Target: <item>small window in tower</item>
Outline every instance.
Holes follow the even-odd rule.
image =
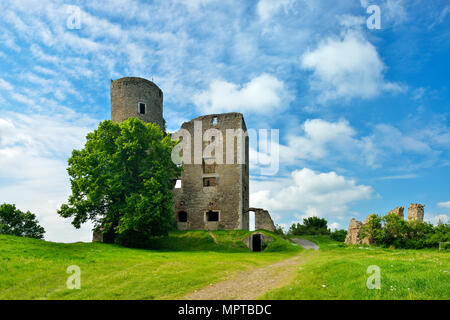
[[[215,222],[219,221],[219,212],[215,211],[208,211],[206,214],[206,220],[210,222]]]
[[[212,123],[211,121],[212,125],[217,125],[217,116],[216,116],[212,118]]]
[[[180,211],[178,214],[178,221],[181,222],[187,222],[187,212],[183,211]]]
[[[141,114],[145,114],[146,112],[146,104],[144,103],[139,103],[139,113]]]
[[[208,178],[203,178],[203,186],[205,187],[209,187],[216,186],[216,179],[215,177],[212,177]]]
[[[162,92],[163,91],[159,90],[159,95],[160,99],[162,96]]]

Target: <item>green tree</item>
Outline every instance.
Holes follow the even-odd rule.
[[[89,220],[93,222],[96,230],[101,230],[104,235],[105,242],[112,242],[119,235],[123,236],[135,234],[150,236],[166,235],[173,225],[173,180],[180,175],[182,169],[175,165],[171,158],[171,152],[176,143],[166,136],[156,124],[146,124],[135,118],[131,118],[117,125],[109,120],[101,122],[95,131],[88,134],[86,144],[82,150],[74,150],[69,161],[68,173],[70,177],[72,193],[68,200],[68,204],[63,204],[58,212],[63,217],[73,219],[72,223],[77,229],[82,224]]]
[[[384,235],[383,233],[384,238],[383,243],[388,246],[392,246],[400,248],[405,246],[408,235],[409,227],[408,222],[403,219],[399,216],[395,214],[391,213],[383,217],[382,220],[384,224],[384,229],[383,227]]]
[[[5,234],[23,237],[26,237],[39,239],[43,239],[45,232],[44,228],[39,225],[37,220],[36,215],[28,211],[24,212],[18,210],[14,204],[5,204],[0,205],[0,234]]]
[[[303,224],[298,223],[296,224],[292,224],[289,231],[289,234],[296,235],[326,235],[331,233],[327,226],[327,221],[326,219],[313,216],[314,217],[303,218]]]
[[[369,238],[371,242],[380,244],[384,242],[385,236],[385,231],[383,228],[382,224],[383,218],[377,215],[373,214],[371,214],[367,223],[362,226],[361,229],[361,234],[362,238]]]

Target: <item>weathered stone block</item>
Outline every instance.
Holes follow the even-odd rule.
[[[394,214],[400,216],[403,220],[404,218],[404,207],[402,206],[400,206],[388,212],[390,213],[387,214]]]
[[[361,232],[362,222],[355,220],[357,219],[352,218],[349,225],[347,235],[345,240],[345,244],[360,244],[362,243],[361,236]]]
[[[408,221],[418,221],[423,222],[424,214],[424,205],[419,204],[415,203],[411,203],[408,209]]]

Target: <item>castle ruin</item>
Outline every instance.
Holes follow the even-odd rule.
[[[361,237],[361,228],[368,223],[370,219],[374,214],[368,215],[363,223],[353,218],[351,220],[348,228],[347,235],[345,241],[346,244],[372,244],[373,240],[367,237],[363,239]],[[408,207],[408,222],[418,221],[423,223],[424,213],[424,205],[413,203]],[[404,206],[400,206],[388,212],[388,214],[398,215],[403,221],[404,217]]]
[[[274,232],[275,227],[269,213],[265,210],[249,208],[249,147],[246,124],[242,113],[228,113],[204,115],[182,124],[179,131],[187,132],[192,139],[183,139],[176,133],[172,133],[172,139],[180,139],[180,143],[194,151],[191,155],[183,155],[183,173],[174,184],[174,209],[178,230],[226,230],[249,229],[249,212],[254,210],[256,229],[266,229]],[[131,117],[135,117],[147,123],[156,123],[165,133],[165,121],[163,117],[163,91],[151,81],[142,78],[126,77],[111,82],[111,120],[117,124]],[[217,139],[223,139],[223,143],[226,147],[222,153],[216,154],[215,148],[205,157],[206,145]],[[198,136],[201,142],[200,159],[196,153],[198,146],[193,143]],[[219,137],[213,135],[209,137],[208,132],[211,128],[221,133]],[[235,133],[231,137],[227,134],[230,130]],[[232,163],[224,160],[235,159]]]

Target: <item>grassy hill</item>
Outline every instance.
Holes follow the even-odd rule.
[[[362,246],[349,246],[333,241],[327,236],[300,236],[321,245],[319,252],[304,251],[306,261],[297,272],[295,280],[287,286],[277,290],[270,291],[260,298],[265,299],[390,299],[429,299],[450,300],[450,252],[433,249],[409,250],[399,249],[399,250]],[[367,274],[367,268],[372,265],[380,267],[381,283],[381,289],[369,290],[366,285],[366,281],[372,273]]]
[[[208,232],[202,231],[183,232],[179,231],[155,240],[153,250],[131,249],[102,243],[80,243],[64,244],[11,236],[0,235],[0,299],[178,299],[188,293],[225,278],[235,272],[254,267],[264,266],[289,257],[296,254],[300,249],[274,234],[263,231],[275,239],[264,252],[253,253],[242,243],[242,239],[249,235],[249,231],[213,231],[217,244]],[[66,286],[68,275],[66,271],[71,264],[81,267],[81,290],[69,290]]]
[[[178,231],[154,241],[152,250],[132,249],[102,243],[81,243],[63,244],[10,236],[0,235],[0,299],[179,299],[190,293],[227,278],[234,273],[261,267],[301,254],[302,262],[295,270],[291,282],[286,286],[266,292],[261,298],[268,299],[450,299],[450,252],[433,249],[415,250],[398,250],[359,246],[348,246],[331,240],[325,236],[301,236],[321,245],[319,251],[303,250],[275,234],[263,231],[275,239],[263,252],[252,253],[241,241],[251,233],[247,231],[213,231],[215,241],[207,231]],[[371,265],[378,265],[381,271],[381,290],[370,290],[366,288],[367,268]],[[81,267],[81,290],[70,290],[66,288],[67,268],[72,265]]]

